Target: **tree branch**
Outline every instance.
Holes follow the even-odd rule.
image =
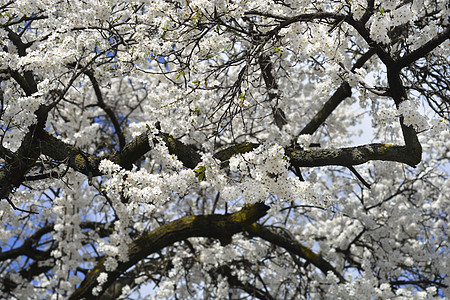
[[[292,165],[299,167],[312,167],[332,165],[344,166],[357,165],[373,160],[391,161],[404,163],[414,167],[421,161],[421,149],[419,149],[407,146],[401,146],[386,144],[380,144],[369,144],[360,146],[334,149],[303,150],[299,149],[288,148],[286,152],[287,155],[290,159]]]
[[[351,87],[347,82],[343,82],[337,90],[333,94],[323,106],[322,108],[313,118],[301,131],[299,135],[306,134],[313,134],[319,127],[326,120],[342,101],[351,96]],[[365,53],[356,61],[351,70],[353,71],[358,68],[361,68],[375,53],[375,49],[370,49]]]
[[[87,70],[83,72],[87,75],[91,82],[98,102],[98,106],[103,109],[108,116],[111,121],[113,125],[118,139],[119,145],[119,149],[122,150],[125,145],[125,137],[123,133],[116,115],[113,110],[109,107],[108,107],[104,101],[102,93],[100,89],[100,87],[96,78],[95,77],[93,72],[89,70]]]
[[[345,282],[345,280],[339,272],[330,264],[319,255],[314,253],[313,251],[297,242],[297,241],[284,235],[277,234],[269,228],[255,223],[246,227],[246,231],[255,236],[257,236],[275,245],[279,246],[311,263],[321,270],[325,274],[331,271],[339,278],[341,282]]]
[[[229,285],[232,287],[240,289],[244,291],[251,296],[263,300],[269,300],[276,299],[269,294],[269,293],[257,288],[257,287],[250,284],[250,283],[239,280],[238,276],[232,274],[230,267],[226,265],[222,265],[214,270],[216,272],[221,275],[225,277]]]
[[[38,146],[36,142],[36,133],[41,130],[35,126],[31,126],[28,133],[25,135],[19,148],[12,157],[9,157],[7,162],[0,169],[0,199],[7,199],[14,188],[20,186],[24,179],[24,176],[29,169],[33,166],[40,154]]]
[[[344,99],[351,96],[351,87],[347,82],[343,82],[340,87],[336,90],[330,98],[316,114],[313,118],[301,131],[299,135],[306,134],[313,134],[323,123],[328,117],[337,107]]]
[[[370,33],[366,27],[365,28],[365,23],[360,21],[356,21],[352,16],[348,16],[345,18],[345,22],[352,26],[354,28],[355,28],[362,38],[366,41],[370,48],[373,48],[380,59],[387,67],[391,66],[395,64],[395,62],[391,56],[385,51],[381,45],[376,42],[370,37]]]
[[[211,215],[189,216],[168,223],[152,231],[142,235],[129,245],[128,256],[128,261],[124,262],[119,262],[118,267],[113,271],[108,272],[104,264],[107,257],[102,257],[97,264],[87,275],[80,285],[68,299],[93,298],[92,290],[99,285],[97,279],[101,273],[107,272],[108,277],[102,288],[100,295],[123,273],[142,259],[153,253],[162,249],[176,242],[192,237],[207,237],[216,238],[223,242],[229,241],[233,235],[244,230],[245,227],[255,222],[266,214],[269,207],[262,203],[256,203],[245,207],[241,210],[235,213],[227,215]]]
[[[271,105],[273,105],[272,101],[276,99],[276,104],[272,107],[273,113],[274,121],[278,128],[281,130],[283,126],[287,124],[287,120],[286,119],[285,114],[282,109],[278,107],[278,99],[279,97],[278,84],[275,78],[272,73],[273,69],[273,65],[269,57],[262,55],[258,56],[258,63],[260,67],[261,73],[266,86],[268,96],[268,100]]]
[[[397,65],[400,69],[405,67],[409,65],[413,62],[425,56],[445,41],[450,38],[450,27],[447,27],[447,29],[437,35],[429,41],[417,49],[409,53],[404,55],[404,56],[397,60]]]

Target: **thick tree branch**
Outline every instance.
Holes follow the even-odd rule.
[[[373,14],[374,12],[374,0],[367,0],[367,6],[364,14],[359,21],[364,24],[367,23],[367,22]]]
[[[406,101],[407,97],[406,91],[400,77],[400,68],[395,65],[393,66],[388,66],[387,71],[387,76],[389,87],[389,92],[395,103],[398,109],[401,102]],[[416,158],[420,163],[422,152],[422,148],[417,136],[416,132],[412,126],[407,126],[404,124],[403,115],[400,119],[400,123],[404,138],[405,144],[409,151],[413,152]]]
[[[288,148],[286,153],[290,160],[292,165],[300,167],[311,167],[332,165],[345,166],[362,164],[372,160],[377,160],[399,162],[414,166],[420,162],[421,158],[421,149],[405,146],[401,146],[386,144],[370,144],[361,146],[333,149],[301,150]]]
[[[11,192],[23,182],[25,173],[33,166],[40,154],[36,141],[36,133],[40,130],[34,126],[31,126],[28,132],[23,139],[21,145],[18,150],[14,153],[13,157],[9,157],[9,161],[0,168],[0,199],[4,199],[8,198]]]
[[[42,153],[60,162],[64,162],[70,167],[79,172],[89,176],[99,176],[101,174],[97,167],[102,159],[108,159],[118,164],[126,169],[131,169],[133,164],[146,153],[152,149],[148,139],[148,134],[145,132],[135,138],[130,142],[124,146],[123,150],[107,156],[101,157],[87,153],[76,147],[63,142],[46,131],[40,134],[41,148]],[[165,133],[159,133],[158,135],[165,143],[168,148],[170,153],[176,155],[181,162],[188,168],[194,168],[200,161],[200,155],[190,146],[184,144]]]
[[[23,77],[16,71],[10,70],[11,75],[22,88],[26,92],[27,96],[31,96],[34,93],[38,91],[36,82],[35,81],[34,76],[32,71],[24,71]],[[22,57],[27,56],[26,49],[32,45],[32,43],[23,43],[19,35],[17,35],[14,31],[7,27],[5,28],[8,33],[8,37],[17,49],[18,55]]]
[[[320,110],[306,126],[301,130],[300,135],[305,134],[313,134],[323,123],[328,117],[337,107],[344,99],[351,96],[351,87],[347,82],[343,82],[341,85],[333,94]]]
[[[267,227],[255,223],[247,227],[246,226],[246,231],[255,236],[257,236],[275,245],[279,246],[311,263],[321,270],[325,274],[331,271],[339,278],[341,282],[345,282],[345,280],[339,272],[321,256],[313,252],[313,251],[297,242],[297,241],[284,235],[278,234],[274,232]]]
[[[118,164],[128,170],[132,168],[132,165],[146,153],[151,150],[151,146],[148,140],[148,134],[145,132],[133,139],[130,143],[126,144],[123,150],[107,156],[102,157],[90,154],[83,151],[79,148],[66,143],[60,140],[45,130],[37,130],[26,135],[19,150],[11,157],[12,152],[3,151],[3,153],[8,154],[9,160],[5,165],[0,168],[0,198],[3,199],[7,198],[14,188],[19,186],[25,179],[25,174],[34,164],[39,155],[43,154],[57,161],[65,164],[78,172],[86,175],[90,178],[101,175],[98,166],[102,159],[108,159]],[[168,148],[170,153],[176,155],[181,162],[188,168],[195,168],[197,164],[201,161],[201,156],[192,146],[184,144],[165,133],[160,132],[158,136],[165,143]],[[152,142],[158,142],[156,139]]]
[[[366,41],[370,48],[374,49],[376,53],[382,62],[387,66],[391,66],[395,64],[395,62],[391,56],[386,52],[380,44],[376,42],[370,37],[370,33],[368,29],[365,27],[365,23],[364,23],[360,21],[356,21],[352,16],[348,16],[345,18],[345,22],[352,26],[354,28],[355,28],[362,38]]]
[[[192,237],[207,237],[216,238],[222,241],[229,241],[233,235],[244,230],[244,228],[255,222],[266,214],[269,207],[262,203],[256,203],[245,207],[241,210],[235,213],[228,215],[211,215],[189,216],[171,222],[141,236],[129,245],[128,256],[128,261],[124,262],[119,262],[118,266],[114,271],[106,272],[105,264],[106,257],[101,258],[95,267],[88,273],[86,277],[80,285],[68,299],[77,299],[86,298],[91,299],[96,295],[92,295],[93,289],[99,285],[97,279],[101,273],[107,272],[108,278],[106,282],[102,287],[102,291],[99,295],[106,289],[123,273],[129,268],[145,257],[174,243]]]
[[[340,86],[327,101],[319,111],[307,125],[301,130],[300,135],[305,134],[313,134],[319,127],[326,120],[342,101],[351,96],[351,87],[347,82],[343,82]],[[371,49],[365,53],[356,61],[351,70],[352,71],[363,66],[375,53],[374,49]]]
[[[303,150],[296,147],[287,147],[285,150],[286,154],[290,159],[291,165],[295,167],[314,167],[331,165],[344,166],[358,165],[373,160],[391,161],[404,163],[413,166],[417,165],[421,159],[421,148],[414,144],[409,144],[405,146],[401,146],[386,144],[379,144],[370,144],[354,147],[331,149]],[[236,154],[249,152],[258,147],[258,144],[250,143],[241,143],[227,148],[216,153],[214,157],[224,162]]]
[[[226,148],[218,151],[214,155],[215,158],[220,160],[224,162],[228,160],[234,155],[249,152],[259,147],[259,144],[254,143],[242,142],[244,143],[239,143],[235,145]]]
[[[303,167],[310,167],[332,165],[348,166],[362,164],[372,160],[394,161],[404,163],[413,166],[420,162],[421,150],[416,143],[410,143],[405,146],[397,146],[386,144],[372,144],[354,147],[335,149],[324,149],[310,150],[294,149],[289,147],[285,149],[287,155],[291,160],[292,166]],[[41,135],[41,152],[58,161],[64,162],[77,171],[89,176],[101,176],[98,165],[103,158],[109,159],[127,169],[131,169],[131,165],[151,149],[148,139],[148,135],[144,133],[138,136],[125,146],[123,150],[106,157],[100,157],[86,153],[77,148],[63,142],[46,132]],[[158,133],[168,147],[170,152],[178,157],[187,168],[194,168],[200,161],[200,155],[191,147],[182,143],[165,133]],[[260,145],[253,143],[240,143],[217,152],[214,157],[224,162],[236,154],[249,152]],[[414,137],[407,136],[410,140]]]
[[[399,68],[403,68],[409,65],[415,61],[425,56],[445,41],[450,38],[450,27],[447,27],[447,29],[437,35],[429,41],[417,49],[409,53],[404,55],[404,56],[397,60],[397,65]]]
[[[43,154],[48,156],[57,161],[67,164],[68,166],[81,173],[90,176],[97,176],[102,175],[98,169],[98,166],[102,158],[95,155],[88,154],[77,147],[68,144],[51,135],[48,131],[43,131],[40,135],[40,149]]]

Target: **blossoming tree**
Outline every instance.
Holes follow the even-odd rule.
[[[312,0],[156,0],[150,1],[2,0],[0,4],[0,138],[0,242],[0,288],[2,299],[100,299],[148,297],[186,299],[210,298],[305,299],[382,299],[399,297],[425,299],[450,295],[448,218],[450,211],[449,148],[449,67],[450,7],[445,0]]]

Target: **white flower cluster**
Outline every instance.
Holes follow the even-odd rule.
[[[72,290],[74,286],[80,283],[82,279],[76,275],[74,271],[79,267],[79,263],[83,262],[85,258],[82,250],[83,246],[83,242],[87,235],[82,230],[80,225],[83,220],[83,215],[89,206],[90,196],[88,192],[84,194],[76,194],[83,184],[83,180],[77,181],[77,179],[81,178],[78,174],[74,174],[72,184],[73,190],[69,189],[65,191],[58,197],[53,200],[53,207],[48,211],[54,223],[52,236],[55,241],[56,247],[51,252],[53,259],[53,265],[55,265],[55,278],[51,279],[50,284],[58,284],[62,292]]]
[[[134,229],[144,228],[144,224],[138,221],[143,214],[148,218],[153,214],[158,211],[172,198],[176,195],[184,195],[190,192],[191,188],[197,186],[197,179],[194,172],[189,169],[183,169],[176,172],[171,172],[149,173],[145,169],[128,171],[123,169],[118,165],[108,160],[102,160],[99,166],[100,171],[108,175],[109,179],[103,184],[103,189],[111,195],[109,197],[117,219],[114,223],[114,233],[109,236],[107,240],[102,240],[98,246],[98,250],[106,255],[105,266],[107,271],[114,270],[117,266],[119,261],[127,261],[128,245],[131,241],[128,229],[130,225],[135,224]],[[123,197],[127,199],[126,204],[119,200]],[[172,161],[173,157],[169,156],[167,161]],[[180,162],[176,162],[177,167]],[[166,168],[170,169],[170,165]]]
[[[305,134],[299,135],[297,142],[300,146],[304,148],[308,148],[311,143],[312,142],[314,137],[311,135]]]
[[[370,28],[370,35],[373,40],[379,43],[386,44],[388,44],[390,41],[388,34],[390,27],[390,20],[389,15],[385,13],[378,12],[377,11],[372,18],[372,20]]]
[[[392,41],[388,35],[388,32],[393,28],[415,20],[417,17],[411,9],[411,4],[407,4],[396,8],[398,1],[384,1],[381,6],[381,10],[376,13],[372,18],[371,22],[370,31],[371,38],[375,41],[384,44],[388,44]]]
[[[271,195],[276,195],[279,200],[288,201],[296,199],[310,201],[308,190],[310,188],[310,184],[301,181],[296,177],[289,173],[288,169],[289,163],[283,148],[277,144],[272,145],[262,145],[253,151],[240,155],[233,156],[230,160],[230,169],[241,176],[240,182],[236,185],[236,191],[242,198],[246,202],[251,203],[265,200]]]
[[[384,106],[378,110],[374,116],[374,123],[379,126],[385,127],[386,126],[391,126],[397,122],[398,122],[398,116],[399,118],[398,111],[391,105],[389,106]]]
[[[40,94],[36,94],[28,97],[21,97],[18,99],[9,101],[6,107],[5,113],[3,117],[6,122],[10,121],[13,124],[20,128],[24,129],[33,124],[37,121],[36,115],[34,113],[39,107],[39,105],[43,102],[43,98]]]
[[[99,170],[106,174],[110,175],[110,179],[105,186],[106,190],[116,193],[121,193],[134,202],[147,204],[150,213],[154,205],[160,205],[169,200],[170,196],[175,193],[183,194],[188,192],[191,186],[195,184],[197,180],[193,171],[188,169],[183,169],[177,172],[171,174],[163,173],[155,174],[147,172],[145,169],[128,171],[123,169],[116,164],[108,160],[102,160],[99,166]],[[170,155],[165,157],[170,162],[174,162],[174,157]],[[182,162],[176,161],[174,166],[179,167]],[[169,170],[171,165],[167,167]]]
[[[390,13],[391,23],[391,28],[402,25],[411,21],[414,21],[416,18],[416,16],[411,9],[411,4],[408,4],[401,6]]]
[[[445,129],[447,125],[445,121],[438,119],[432,122],[431,126],[429,125],[427,116],[419,113],[418,108],[418,102],[411,100],[406,100],[401,102],[397,110],[393,106],[383,103],[379,103],[373,118],[374,123],[379,126],[386,127],[390,127],[398,123],[399,117],[403,117],[403,121],[406,126],[413,126],[415,130],[419,132],[432,128],[433,132],[432,135]]]
[[[354,72],[348,72],[347,75],[348,76],[347,81],[351,87],[357,87],[359,83],[364,82],[364,78],[366,75],[366,70],[365,70],[362,68],[357,68],[359,69],[355,69]]]
[[[163,141],[158,142],[160,143],[155,144],[153,148],[150,152],[150,153],[152,157],[160,166],[165,167],[166,171],[173,170],[171,169],[175,169],[177,170],[182,168],[183,166],[182,162],[178,160],[176,156],[169,153],[168,149],[165,145]]]
[[[102,173],[110,175],[120,172],[123,169],[117,164],[116,164],[109,160],[105,159],[101,161],[99,165],[99,169]]]
[[[93,295],[96,296],[102,291],[102,287],[104,283],[106,283],[108,276],[109,275],[105,272],[101,272],[99,276],[98,275],[97,280],[99,284],[95,287],[94,288],[92,292]]]
[[[449,131],[450,127],[448,122],[445,120],[441,118],[435,118],[430,121],[430,134],[433,136],[439,135],[441,133],[445,131]]]
[[[413,126],[416,130],[417,131],[422,131],[428,129],[429,127],[426,116],[421,115],[418,111],[418,103],[414,101],[410,100],[406,100],[402,102],[401,102],[398,109],[398,113],[404,118],[404,124],[407,126]]]

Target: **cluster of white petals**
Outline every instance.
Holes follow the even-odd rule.
[[[437,299],[450,296],[449,219],[450,210],[449,149],[449,48],[450,5],[447,0],[338,0],[334,1],[282,0],[3,0],[0,5],[0,188],[3,198],[0,203],[0,299],[66,299],[85,282],[94,277],[91,295],[125,299],[242,299],[246,298],[321,299]],[[225,217],[261,202],[271,207],[255,224],[240,225],[235,235],[221,239],[205,235],[180,238],[140,257],[138,263],[131,260],[136,240],[180,220],[194,220],[199,216]],[[383,156],[386,149],[404,147],[406,130],[420,141],[422,160],[412,169],[395,155]],[[369,157],[368,161],[354,166],[339,160],[338,151]],[[130,261],[134,264],[115,278],[115,272]],[[106,284],[113,279],[117,285],[107,291]],[[180,232],[169,230],[163,238]],[[154,247],[153,240],[141,248]],[[289,157],[298,157],[297,166]],[[352,148],[365,142],[367,147]]]

